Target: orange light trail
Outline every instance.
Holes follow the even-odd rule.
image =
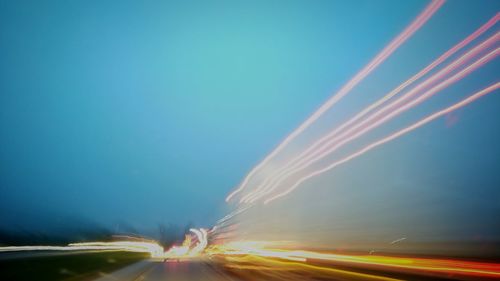
[[[260,272],[268,271],[268,275],[271,280],[281,280],[285,281],[294,280],[298,280],[300,276],[293,275],[292,272],[299,270],[306,273],[306,276],[312,273],[321,273],[327,276],[341,277],[341,280],[357,280],[364,281],[368,280],[373,281],[403,281],[399,279],[356,272],[329,267],[325,266],[313,265],[303,262],[297,262],[278,260],[278,259],[252,255],[248,255],[246,256],[232,256],[223,258],[228,262],[224,265],[229,268],[233,268],[239,270],[254,270]]]
[[[332,270],[334,271],[339,269],[329,267],[323,263],[319,267],[317,262],[327,262],[332,265],[341,265],[354,267],[400,271],[411,273],[428,273],[445,275],[447,276],[451,274],[460,276],[491,277],[496,278],[500,277],[500,264],[449,259],[433,258],[403,257],[376,255],[351,255],[309,251],[266,248],[273,244],[269,242],[253,241],[240,241],[212,247],[208,252],[209,254],[224,257],[230,262],[247,262],[258,261],[250,266],[267,265],[276,265],[277,262],[284,266],[288,267],[296,265],[304,266],[309,269]],[[340,270],[343,273],[349,272],[355,274],[361,274],[353,272]],[[374,277],[373,275],[357,277]]]
[[[445,0],[433,0],[417,18],[387,46],[367,65],[359,72],[333,96],[307,119],[295,130],[282,141],[270,154],[248,173],[238,188],[229,194],[226,199],[227,202],[238,193],[242,191],[257,172],[269,162],[291,142],[319,118],[335,104],[346,95],[367,76],[382,63],[398,48],[428,21],[437,10],[444,4]]]

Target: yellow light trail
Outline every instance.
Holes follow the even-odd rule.
[[[208,245],[208,232],[204,229],[191,229],[190,231],[194,233],[197,239],[197,243],[192,247],[192,235],[187,234],[181,246],[173,245],[168,251],[164,251],[164,248],[155,241],[131,241],[93,242],[71,243],[65,246],[47,246],[43,245],[35,246],[8,246],[0,247],[0,252],[38,251],[115,251],[136,252],[149,253],[150,257],[163,259],[174,258],[191,258],[200,256]]]
[[[313,265],[301,262],[296,262],[284,261],[258,256],[246,256],[242,257],[226,257],[225,259],[229,262],[226,266],[231,268],[239,269],[263,271],[268,270],[270,271],[269,276],[273,278],[272,280],[280,279],[281,280],[293,280],[290,272],[296,270],[303,270],[307,272],[320,272],[329,275],[335,275],[335,277],[340,277],[349,280],[392,281],[403,281],[399,279],[374,275],[370,274],[361,273],[324,266]],[[240,263],[249,263],[253,265],[243,265]],[[283,271],[285,272],[280,274],[279,271]]]
[[[161,257],[163,254],[163,247],[154,242],[121,241],[116,241],[112,242],[96,242],[74,243],[69,244],[66,246],[10,246],[0,247],[0,252],[34,251],[117,251],[138,252],[149,253],[151,257]]]
[[[345,273],[360,274],[347,271],[339,270],[328,266],[340,265],[368,269],[374,269],[385,270],[418,274],[434,274],[447,275],[451,274],[468,277],[473,276],[479,277],[500,278],[500,264],[450,259],[388,256],[376,255],[351,255],[299,250],[272,248],[284,243],[274,244],[270,242],[256,241],[237,241],[222,245],[215,245],[206,250],[209,255],[219,256],[231,262],[244,263],[250,263],[249,265],[254,267],[262,265],[267,266],[271,266],[277,263],[284,266],[295,266],[299,265],[306,268],[321,270],[329,270],[336,273]],[[323,263],[319,266],[315,264],[319,262],[327,262],[327,265]],[[367,276],[361,276],[366,278],[374,276],[371,275]],[[260,261],[257,263],[252,263],[252,261]],[[240,266],[236,264],[235,267]]]

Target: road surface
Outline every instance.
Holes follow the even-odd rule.
[[[142,261],[124,268],[108,275],[104,275],[94,281],[110,281],[114,280],[127,281],[164,281],[166,280],[173,281],[243,281],[231,276],[215,266],[205,261],[200,260],[180,261],[175,260],[169,261],[147,260],[149,261]]]
[[[139,262],[124,268],[108,275],[105,275],[94,281],[185,281],[291,281],[298,280],[302,281],[353,280],[363,281],[367,280],[372,281],[391,281],[395,280],[426,281],[436,281],[457,280],[453,276],[443,277],[415,275],[390,272],[378,272],[361,269],[333,269],[341,271],[327,275],[318,275],[311,272],[303,272],[296,274],[289,274],[294,270],[288,271],[283,271],[278,269],[269,275],[265,275],[262,271],[246,270],[235,273],[219,264],[208,260],[160,261],[149,260]],[[460,280],[494,280],[493,279],[462,279]]]

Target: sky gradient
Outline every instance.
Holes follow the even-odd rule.
[[[140,228],[152,227],[161,222],[210,226],[226,212],[224,198],[251,168],[304,119],[360,69],[418,14],[428,2],[423,1],[216,1],[0,1],[0,227],[20,226],[26,228],[47,227],[66,217],[83,217],[111,227],[122,221]],[[442,134],[442,127],[430,126],[423,133],[441,137],[431,142],[424,136],[412,139],[398,161],[414,159],[413,155],[422,153],[422,142],[429,141],[427,154],[435,160],[426,159],[425,163],[434,162],[444,176],[434,178],[436,187],[454,177],[464,187],[452,195],[463,201],[464,190],[479,184],[484,195],[473,205],[489,207],[483,212],[498,213],[500,202],[498,166],[500,135],[495,112],[499,111],[500,99],[492,96],[488,102],[479,102],[459,119],[465,123],[455,127],[451,134]],[[350,101],[340,106],[337,114],[348,114],[373,97],[367,91],[380,92],[409,76],[488,20],[500,9],[499,1],[450,1],[378,72],[368,78],[377,82],[356,91]],[[498,78],[498,61],[462,87],[463,95]],[[471,161],[451,161],[453,151],[447,151],[444,147],[463,153]],[[467,177],[462,172],[472,167],[483,167]],[[376,160],[368,160],[364,165],[379,169]],[[393,181],[405,179],[405,171],[401,172]],[[475,143],[475,149],[464,149]]]

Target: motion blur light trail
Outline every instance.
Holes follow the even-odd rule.
[[[498,45],[500,32],[497,32],[484,41],[452,61],[445,67],[416,85],[408,92],[364,118],[360,119],[395,96],[408,86],[422,77],[459,50],[474,40],[497,23],[500,16],[498,12],[494,17],[466,38],[446,52],[436,60],[385,96],[370,105],[352,118],[312,144],[297,156],[288,161],[282,167],[278,167],[276,172],[272,173],[240,199],[240,203],[253,203],[276,190],[288,179],[298,173],[299,181],[308,175],[299,175],[308,167],[330,155],[341,147],[353,141],[374,129],[380,126],[402,113],[416,106],[440,91],[454,84],[495,58],[498,54],[498,48],[477,59],[469,65],[466,65],[470,60],[489,49],[491,46]],[[273,201],[264,199],[267,202]],[[230,196],[234,195],[234,191]]]
[[[118,241],[115,241],[113,242],[97,242],[75,243],[68,244],[67,246],[12,246],[0,247],[0,252],[36,251],[117,251],[138,252],[149,253],[152,258],[163,257],[163,248],[155,242]]]
[[[427,22],[438,9],[444,4],[445,0],[433,0],[426,8],[413,22],[386,47],[367,65],[358,73],[343,87],[295,130],[280,143],[265,159],[249,172],[242,182],[239,187],[227,196],[226,201],[229,201],[233,197],[244,189],[254,175],[269,162],[291,142],[326,112],[335,104],[346,95],[359,83],[383,62],[400,46]]]
[[[350,133],[355,133],[357,129],[380,116],[387,113],[392,108],[410,98],[421,90],[439,80],[444,78],[448,74],[457,69],[476,55],[498,42],[499,33],[492,36],[487,40],[466,53],[435,74],[419,84],[410,91],[390,104],[375,112],[364,120],[358,123],[353,123],[371,111],[399,93],[408,86],[426,74],[435,67],[457,51],[476,38],[491,27],[498,21],[500,14],[498,14],[484,25],[418,73],[385,96],[369,106],[352,118],[317,141],[297,156],[290,160],[281,168],[266,178],[254,191],[249,193],[240,200],[240,202],[254,202],[260,197],[273,191],[285,180],[292,175],[304,169],[335,151],[340,145],[331,146],[343,138],[348,137]],[[347,141],[343,141],[342,145],[349,142],[377,126],[372,126],[354,137],[350,137]],[[338,132],[342,132],[341,134],[337,136]],[[347,128],[344,132],[341,131]]]
[[[471,280],[475,277],[500,278],[500,264],[447,259],[441,259],[410,257],[400,257],[377,255],[352,255],[290,249],[290,242],[251,241],[235,241],[224,244],[206,246],[207,231],[203,229],[198,230],[192,229],[197,239],[201,239],[194,248],[189,249],[192,242],[191,235],[188,234],[182,246],[174,246],[168,252],[163,252],[163,248],[154,242],[140,242],[126,241],[104,242],[73,243],[66,246],[17,246],[0,248],[0,252],[18,251],[124,251],[149,253],[152,258],[167,259],[187,259],[195,257],[207,256],[216,260],[222,259],[225,267],[237,270],[256,270],[267,275],[266,280],[297,280],[301,276],[318,275],[324,278],[336,278],[340,277],[350,280],[402,280],[395,278],[382,276],[370,273],[363,273],[344,268],[356,268],[433,276],[452,277],[458,280]]]
[[[188,252],[189,256],[197,256],[201,254],[206,247],[207,247],[208,243],[207,231],[204,229],[196,230],[198,229],[193,229],[189,230],[195,233],[197,237],[199,242]]]
[[[256,256],[239,256],[235,257],[224,257],[227,262],[226,267],[238,271],[243,271],[242,275],[249,271],[257,272],[264,276],[264,278],[255,280],[269,280],[280,281],[299,280],[305,276],[317,276],[322,279],[344,280],[363,281],[399,281],[399,279],[389,277],[379,276],[372,274],[360,273],[352,271],[339,269],[337,268],[310,264],[302,262],[298,262],[284,261],[280,259]]]
[[[412,131],[435,119],[467,105],[472,102],[488,94],[492,93],[500,88],[500,82],[478,92],[471,96],[447,108],[437,112],[415,123],[380,140],[368,145],[360,150],[322,169],[313,172],[302,178],[285,191],[269,198],[265,202],[266,204],[276,199],[284,196],[290,193],[305,181],[334,168],[339,165],[359,156],[376,147],[386,143]]]
[[[401,221],[414,215],[390,217],[377,221],[366,215],[370,212],[377,212],[386,207],[385,202],[376,208],[367,208],[343,218],[339,207],[338,217],[328,221],[333,215],[313,222],[316,226],[326,222],[334,225],[325,236],[315,240],[309,233],[319,230],[304,223],[308,220],[304,214],[313,203],[309,198],[300,210],[292,204],[293,211],[299,211],[297,218],[287,220],[286,216],[294,213],[289,209],[279,209],[281,204],[264,205],[290,194],[308,180],[331,170],[391,141],[410,133],[436,119],[458,110],[487,95],[498,92],[500,85],[497,78],[488,86],[473,87],[475,93],[464,92],[465,98],[438,106],[414,119],[360,144],[356,143],[360,138],[426,101],[496,59],[500,52],[500,31],[494,29],[500,18],[499,12],[479,28],[408,79],[402,79],[381,98],[376,98],[335,128],[327,127],[319,139],[313,139],[282,165],[273,165],[282,159],[278,157],[298,136],[307,137],[305,132],[327,112],[384,62],[434,15],[444,3],[444,0],[433,0],[411,23],[359,72],[289,135],[244,177],[239,186],[226,197],[226,202],[236,197],[239,201],[234,210],[222,218],[210,229],[190,229],[181,245],[174,245],[166,250],[156,241],[128,241],[73,243],[66,246],[20,246],[0,247],[0,252],[29,251],[124,251],[149,253],[156,261],[169,260],[174,262],[184,260],[220,261],[223,267],[254,281],[287,280],[364,280],[383,281],[406,280],[405,276],[420,277],[452,278],[458,280],[500,279],[500,263],[451,258],[447,253],[438,252],[439,258],[413,254],[425,252],[417,248],[426,242],[433,246],[442,242],[439,238],[448,236],[432,236],[436,224],[430,224],[433,229],[427,233],[419,229],[416,234]],[[388,235],[376,227],[384,228],[394,221],[398,224],[396,234]],[[350,197],[348,203],[356,208],[361,203]],[[329,214],[319,207],[314,211],[320,216]],[[404,248],[408,238],[418,246]],[[337,151],[351,144],[356,144],[337,156]],[[358,228],[353,231],[349,229],[351,221],[356,221]],[[406,203],[404,199],[396,198],[399,207]],[[326,196],[328,207],[332,205],[330,196]],[[267,223],[258,220],[273,216]],[[279,239],[284,241],[272,241],[274,235]],[[251,215],[258,215],[257,220],[252,220]],[[420,217],[414,219],[427,219],[429,215]],[[269,239],[269,241],[255,241],[259,239]],[[340,241],[348,241],[344,246]],[[364,245],[377,245],[371,248]],[[397,256],[392,253],[405,253]],[[355,171],[356,176],[363,173]],[[356,237],[347,236],[354,233]]]
[[[284,277],[282,272],[276,270],[275,265],[283,266],[290,271],[297,267],[303,268],[314,271],[322,271],[327,273],[348,275],[364,280],[399,280],[397,279],[365,274],[335,268],[335,266],[356,267],[375,270],[393,271],[438,276],[453,276],[458,279],[470,280],[469,277],[500,278],[500,264],[447,259],[387,256],[375,255],[353,255],[297,250],[291,250],[274,248],[273,243],[264,241],[237,241],[223,245],[213,246],[207,249],[208,255],[219,256],[227,260],[228,266],[240,269],[255,269],[262,270],[267,266],[272,271],[268,274]],[[284,244],[280,241],[277,245]]]
[[[149,253],[152,258],[168,259],[173,258],[177,259],[182,258],[193,258],[201,255],[208,243],[208,236],[206,229],[191,229],[190,231],[195,234],[195,240],[192,235],[187,234],[185,239],[182,244],[179,246],[174,245],[167,251],[155,241],[124,241],[102,242],[94,242],[72,243],[65,246],[10,246],[0,247],[0,252],[38,251],[115,251],[136,252]],[[197,242],[193,245],[193,241]]]
[[[160,255],[159,258],[170,259],[185,259],[192,258],[200,256],[208,245],[208,232],[204,229],[189,229],[195,235],[186,234],[185,239],[180,246],[175,245]]]
[[[500,52],[500,48],[491,52],[480,60],[450,78],[432,89],[425,94],[408,104],[383,117],[382,119],[372,124],[363,130],[337,144],[339,145],[334,146],[332,150],[372,128],[375,127],[417,103],[427,98],[438,91],[466,75],[469,72],[482,65],[486,62],[495,58]],[[302,177],[293,185],[284,192],[265,200],[265,203],[268,203],[279,197],[283,196],[294,190],[297,186],[305,180],[323,173],[335,167],[341,163],[343,163],[353,158],[351,155],[342,160],[335,162],[327,167],[314,172]],[[430,116],[431,118],[427,117],[413,125],[409,126],[412,130],[423,125],[436,118],[456,109],[454,105],[447,109],[443,110],[445,113],[436,113]],[[497,89],[497,84],[491,87],[488,87],[486,93],[490,92]],[[388,142],[383,140],[378,142],[377,141],[375,146],[369,145],[370,149],[383,143]],[[458,103],[461,107],[467,105],[470,101],[463,104],[463,101]],[[352,155],[358,156],[361,154],[357,152]],[[403,134],[396,133],[397,137]],[[396,137],[387,137],[391,140]],[[406,128],[401,131],[408,132]],[[475,98],[477,94],[471,96]],[[362,151],[366,152],[365,147]],[[419,126],[414,127],[417,123]],[[271,188],[268,193],[273,190]],[[426,121],[422,123],[425,119]],[[464,100],[468,101],[469,99]],[[484,92],[482,91],[478,93]],[[482,94],[478,96],[484,95]]]
[[[353,199],[366,197],[353,195],[352,207],[343,216],[341,208],[333,209],[340,214],[333,213],[328,217],[320,205],[312,207],[311,213],[317,216],[326,216],[308,224],[305,214],[313,203],[309,196],[303,205],[294,205],[300,198],[269,206],[262,206],[289,194],[305,182],[353,159],[409,133],[437,119],[458,110],[487,95],[498,92],[500,85],[497,78],[464,91],[456,91],[456,87],[448,90],[464,96],[459,99],[436,99],[443,104],[432,105],[424,112],[413,115],[413,109],[435,96],[450,87],[496,60],[500,53],[498,24],[500,13],[496,12],[492,18],[424,67],[420,67],[408,78],[401,79],[380,98],[375,98],[338,125],[329,123],[323,128],[319,126],[330,121],[320,118],[390,56],[408,37],[416,31],[444,2],[433,1],[415,21],[342,88],[288,136],[244,177],[239,186],[226,197],[226,201],[236,198],[240,204],[235,204],[235,209],[219,221],[210,233],[212,243],[204,252],[214,259],[221,259],[224,266],[244,275],[251,271],[255,280],[304,280],[305,276],[315,280],[420,280],[428,277],[461,280],[483,280],[500,279],[500,265],[497,260],[490,262],[471,260],[464,257],[487,257],[493,251],[467,251],[477,245],[478,241],[469,242],[470,237],[463,238],[458,235],[457,242],[446,240],[455,228],[437,227],[429,223],[428,229],[417,229],[415,234],[409,222],[396,222],[395,230],[385,231],[385,227],[399,218],[408,218],[413,221],[424,220],[435,214],[431,211],[421,213],[404,210],[402,215],[375,216],[372,222],[369,213],[387,209],[391,206],[402,206],[406,198],[387,206],[382,199],[367,207],[361,206],[357,212],[358,202]],[[386,131],[382,131],[389,122],[403,114],[401,123]],[[332,217],[331,232],[313,229],[315,225],[320,227]],[[293,243],[250,240],[274,239],[297,241]],[[352,195],[347,187],[341,190],[340,196]],[[303,133],[314,123],[318,124],[311,133]],[[365,225],[377,228],[363,233]],[[320,237],[310,237],[316,230]],[[349,229],[352,225],[359,227],[353,231]],[[319,202],[330,208],[329,202]],[[338,200],[343,206],[350,204]],[[409,29],[414,30],[409,34],[404,33]],[[300,136],[300,140],[288,145]],[[415,22],[421,23],[414,29]],[[436,251],[433,246],[441,247]],[[289,215],[297,217],[284,218]]]

